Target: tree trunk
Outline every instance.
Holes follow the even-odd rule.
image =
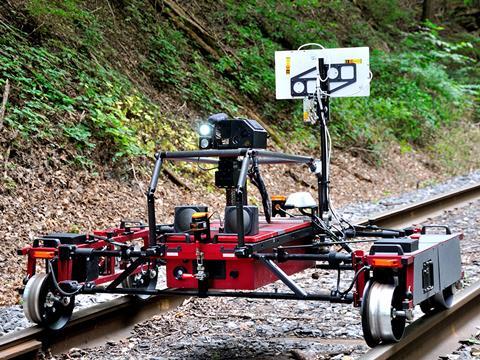
[[[10,84],[8,79],[7,78],[5,85],[4,94],[3,92],[2,102],[0,108],[0,131],[1,129],[2,131],[5,114],[7,104],[10,90]]]
[[[429,20],[432,20],[434,15],[434,0],[423,0],[422,12],[422,16],[421,18],[422,22]]]

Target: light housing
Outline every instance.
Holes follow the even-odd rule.
[[[210,124],[204,123],[199,126],[198,132],[201,137],[209,137],[211,136],[213,132],[213,128]]]
[[[200,138],[199,144],[201,149],[206,149],[210,147],[210,139],[208,138]]]

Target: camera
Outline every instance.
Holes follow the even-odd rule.
[[[249,148],[266,149],[267,143],[267,132],[257,121],[250,119],[236,118],[230,119],[225,113],[213,114],[208,118],[206,123],[202,123],[198,128],[199,136],[199,146],[201,150],[210,149],[226,149]]]

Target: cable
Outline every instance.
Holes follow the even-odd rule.
[[[307,46],[317,46],[322,49],[324,49],[326,48],[322,45],[318,43],[307,43],[302,45],[296,50],[301,50],[303,48]]]
[[[328,81],[329,74],[328,74],[331,68],[331,62],[327,51],[326,56],[326,62],[328,65],[327,73],[325,79],[321,78],[319,65],[317,61],[317,71],[318,75],[316,81],[316,90],[313,98],[316,102],[320,109],[319,119],[316,119],[316,114],[310,106],[308,117],[308,121],[313,124],[317,121],[315,120],[321,121],[326,133],[327,151],[325,158],[326,160],[326,174],[324,174],[326,180],[328,183],[330,176],[330,171],[332,148],[331,136],[327,126],[327,122],[325,116],[325,111],[322,99],[326,97],[332,97],[327,91],[323,91],[320,84]],[[313,223],[338,244],[348,244],[344,241],[340,243],[340,239],[329,229],[333,229],[341,234],[341,239],[346,240],[346,230],[350,228],[353,229],[355,236],[355,227],[348,221],[338,214],[332,203],[329,192],[327,187],[326,196],[329,206],[329,211],[340,227],[340,229],[335,225],[326,223],[321,219],[315,216],[316,222],[314,220]],[[300,46],[297,50],[300,50],[308,46],[316,46],[325,51],[325,47],[317,43],[308,43]],[[361,85],[357,91],[348,95],[352,96],[358,94],[364,89]],[[369,70],[368,84],[370,83],[373,77],[373,73]]]
[[[200,170],[205,171],[210,171],[216,169],[218,169],[218,166],[216,166],[209,168],[204,168],[201,166],[200,165],[200,157],[197,157],[198,161],[197,162],[197,166]]]
[[[322,50],[326,50],[324,46],[318,43],[308,43],[304,44],[299,47],[298,47],[297,51],[303,49],[304,47],[311,46],[316,46],[320,48]],[[328,55],[329,54],[326,54],[328,59],[328,67],[327,74],[325,79],[321,79],[319,75],[319,77],[322,82],[323,82],[327,81],[328,77],[328,71],[330,70],[331,66],[330,56],[329,58]],[[317,65],[316,64],[318,74],[320,74],[318,66],[318,62]]]
[[[321,111],[321,120],[326,130],[327,151],[326,158],[326,174],[327,182],[330,177],[330,170],[332,149],[332,145],[331,136],[327,125],[325,119],[324,113],[325,112]],[[345,230],[348,228],[343,226],[343,223],[345,223],[351,228],[355,231],[354,226],[346,220],[341,217],[334,208],[331,200],[329,191],[327,191],[327,198],[329,205],[329,209],[332,215],[338,223],[342,229],[342,238],[345,239]],[[322,96],[329,96],[329,94],[321,90],[320,86],[317,86],[317,96],[316,100],[320,105],[322,111],[323,109]]]
[[[362,240],[345,240],[334,242],[325,242],[321,244],[330,245],[339,245],[343,244],[360,243],[375,242],[379,240],[377,239],[366,239]]]
[[[279,209],[278,210],[284,213],[290,217],[294,218],[295,217],[301,217],[300,215],[296,215],[292,214],[281,208]]]
[[[60,294],[64,296],[69,297],[73,296],[77,294],[82,290],[84,289],[85,283],[78,288],[78,289],[73,292],[70,293],[65,291],[60,288],[59,284],[56,279],[53,269],[52,264],[51,266],[51,261],[48,261],[48,265],[50,273],[52,276],[52,280],[54,285],[56,289]]]
[[[315,220],[312,223],[315,225],[332,239],[336,242],[339,242],[340,240],[337,236],[337,235],[332,232],[329,228],[318,216],[314,215],[313,218]],[[317,222],[315,222],[316,219]]]
[[[368,265],[364,266],[356,272],[353,279],[348,288],[344,291],[343,292],[339,290],[339,286],[340,270],[338,272],[337,288],[337,292],[342,296],[343,296],[350,292],[352,289],[357,279],[361,272],[365,271],[370,269],[370,266],[366,266]]]

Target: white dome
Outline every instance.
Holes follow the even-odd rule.
[[[312,196],[309,192],[295,192],[297,193],[290,194],[287,199],[285,205],[286,207],[303,208],[313,208],[317,207],[317,204]]]

